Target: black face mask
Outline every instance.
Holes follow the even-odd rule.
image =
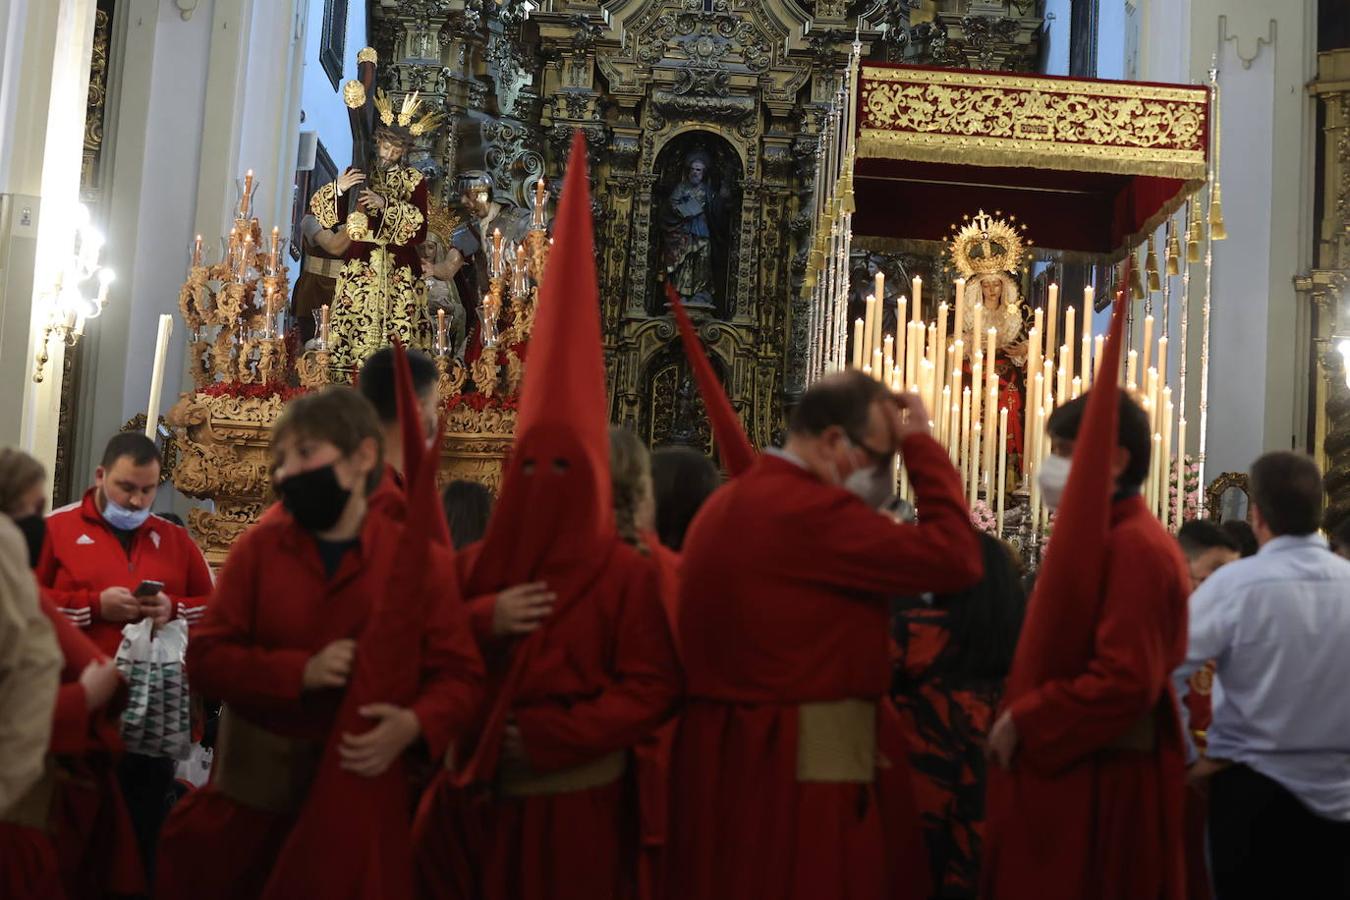
[[[36,568],[45,539],[46,533],[46,520],[42,514],[34,514],[20,518],[12,519],[13,523],[24,536],[28,549],[30,568]]]
[[[275,491],[280,497],[285,509],[291,513],[301,527],[312,532],[327,531],[335,525],[341,516],[351,495],[351,491],[340,487],[333,466],[329,465],[289,477],[275,486]]]

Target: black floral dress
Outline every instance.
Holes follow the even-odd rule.
[[[916,799],[927,846],[936,898],[977,898],[984,815],[985,770],[984,747],[1004,685],[1000,682],[955,683],[941,673],[936,665],[948,641],[947,612],[920,604],[902,604],[895,614],[893,628],[895,653],[892,695],[908,738]]]

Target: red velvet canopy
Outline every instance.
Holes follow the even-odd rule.
[[[851,224],[854,236],[942,241],[963,213],[998,209],[1019,219],[1039,246],[1073,252],[1118,256],[1172,213],[1205,181],[1208,159],[1208,88],[870,64],[863,65],[858,84],[857,149],[852,185],[857,208]]]

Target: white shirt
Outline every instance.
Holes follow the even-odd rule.
[[[1210,659],[1216,660],[1216,686],[1207,755],[1240,763],[1280,783],[1319,817],[1350,822],[1350,629],[1350,563],[1330,552],[1323,537],[1282,536],[1268,542],[1256,556],[1229,564],[1213,574],[1191,595],[1189,644],[1186,661],[1173,677],[1180,696],[1188,677]]]

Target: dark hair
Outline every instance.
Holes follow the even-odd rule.
[[[100,464],[105,470],[110,469],[120,458],[129,457],[134,466],[143,466],[152,462],[161,463],[162,457],[154,441],[147,437],[141,432],[122,432],[113,436],[106,445]]]
[[[1350,550],[1350,517],[1344,517],[1330,532],[1330,545],[1332,550],[1338,552],[1345,550]]]
[[[1221,548],[1239,552],[1241,548],[1221,526],[1207,520],[1198,519],[1185,522],[1177,533],[1177,540],[1183,552],[1189,559],[1215,548]]]
[[[1232,519],[1222,523],[1221,528],[1232,539],[1242,558],[1247,558],[1255,555],[1259,549],[1259,543],[1251,526],[1247,521],[1239,519]]]
[[[672,550],[681,550],[690,523],[707,498],[720,486],[721,478],[718,469],[706,455],[689,447],[671,446],[655,450],[651,457],[651,471],[656,510],[656,527],[661,544]]]
[[[1117,444],[1129,452],[1129,461],[1119,478],[1120,487],[1129,490],[1137,489],[1148,476],[1152,447],[1152,436],[1147,413],[1122,390],[1119,395],[1119,428]],[[1061,406],[1052,412],[1046,424],[1047,432],[1052,436],[1067,440],[1076,440],[1091,392],[1085,394]]]
[[[1250,500],[1256,507],[1273,535],[1305,536],[1315,532],[1322,517],[1323,501],[1323,483],[1321,473],[1313,459],[1307,455],[1288,451],[1277,451],[1262,456],[1253,464],[1250,474]]]
[[[376,463],[367,479],[366,493],[373,493],[383,476],[383,437],[375,411],[371,405],[360,393],[347,386],[333,385],[314,393],[305,394],[290,400],[272,427],[271,445],[274,450],[282,438],[288,436],[302,437],[328,442],[336,446],[344,457],[352,455],[366,438],[373,438],[377,449]]]
[[[457,478],[447,484],[442,493],[443,507],[455,549],[460,549],[483,538],[492,511],[493,499],[490,491],[481,483]]]
[[[1010,670],[1026,606],[1026,596],[1018,569],[1009,548],[993,536],[981,532],[980,539],[984,576],[972,587],[961,592],[935,596],[933,606],[947,611],[949,636],[948,643],[934,664],[933,672],[952,679],[997,680],[1005,678]]]
[[[887,396],[887,390],[881,383],[857,370],[849,370],[819,379],[803,394],[792,414],[789,426],[790,434],[818,435],[831,426],[840,426],[854,441],[865,434],[868,427],[873,403]]]
[[[366,360],[359,373],[357,385],[361,393],[373,406],[382,424],[394,424],[398,419],[393,347],[385,347],[375,352]],[[420,398],[433,388],[437,380],[438,371],[432,359],[424,353],[415,349],[408,349],[407,354],[414,391]]]

